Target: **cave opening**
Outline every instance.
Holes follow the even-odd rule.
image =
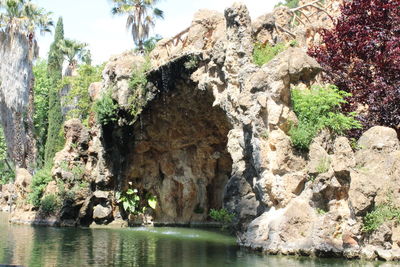
[[[154,222],[167,223],[181,223],[204,222],[209,220],[209,209],[221,209],[223,202],[224,188],[230,177],[232,169],[232,159],[227,150],[227,137],[231,126],[225,113],[220,107],[213,107],[214,96],[209,92],[197,89],[196,85],[178,79],[175,83],[174,89],[161,93],[147,105],[134,126],[134,136],[127,159],[125,178],[125,188],[133,187],[146,194],[156,196],[157,200],[157,205],[153,213]]]

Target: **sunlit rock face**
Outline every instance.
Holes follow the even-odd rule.
[[[159,95],[143,112],[132,133],[131,143],[125,144],[131,147],[129,155],[126,160],[127,168],[123,186],[128,187],[129,181],[133,187],[157,196],[159,206],[156,210],[155,220],[159,221],[184,223],[196,221],[203,221],[207,219],[208,212],[211,208],[218,209],[222,207],[222,200],[224,188],[231,174],[232,160],[226,148],[227,142],[227,135],[231,127],[224,112],[218,107],[211,106],[214,100],[209,92],[197,90],[194,84],[187,84],[182,81],[169,91]]]
[[[11,31],[6,34],[0,31],[0,110],[2,127],[3,127],[8,148],[8,153],[17,166],[24,168],[28,167],[31,168],[36,156],[36,143],[33,137],[33,124],[32,120],[33,108],[33,83],[34,79],[32,69],[32,54],[31,45],[25,35],[20,34],[17,32]]]

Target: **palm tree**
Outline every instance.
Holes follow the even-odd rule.
[[[150,29],[155,26],[155,20],[158,18],[163,18],[163,11],[159,9],[154,7],[160,0],[112,0],[114,6],[111,11],[113,15],[121,15],[128,14],[128,16],[126,24],[127,30],[130,30],[135,44],[138,48],[139,51],[143,51],[144,41],[149,37]]]
[[[61,39],[57,44],[58,49],[64,56],[68,63],[68,65],[62,77],[71,77],[77,75],[75,71],[78,65],[78,62],[82,62],[86,64],[91,64],[91,56],[90,52],[87,48],[88,44],[69,39]],[[60,93],[60,97],[61,111],[64,118],[71,110],[76,109],[79,99],[80,98],[76,97],[71,100],[68,99],[68,95],[69,95],[72,88],[70,84],[66,84],[61,88]]]
[[[5,32],[9,32],[13,30],[17,30],[22,33],[26,34],[32,41],[35,37],[35,31],[38,29],[42,35],[47,32],[51,32],[51,27],[53,26],[53,22],[50,16],[53,13],[45,11],[42,7],[41,9],[29,0],[0,0],[0,30]]]
[[[85,48],[89,45],[88,44],[79,42],[74,40],[66,39],[62,39],[64,40],[60,40],[58,44],[57,43],[59,49],[64,56],[65,58],[68,62],[69,66],[72,70],[77,66],[78,62],[78,61],[82,62],[86,64],[90,64],[91,62],[91,56],[90,51]]]
[[[24,167],[32,171],[37,153],[34,135],[34,127],[32,118],[33,102],[33,91],[32,58],[36,57],[38,53],[38,49],[35,34],[38,30],[41,33],[49,32],[53,22],[50,17],[51,13],[37,6],[30,0],[0,0],[0,36],[1,54],[5,56],[0,61],[0,71],[5,69],[17,75],[1,75],[2,83],[8,86],[0,86],[0,93],[1,95],[0,106],[4,105],[4,101],[11,96],[3,93],[7,90],[14,93],[10,95],[20,95],[29,96],[28,99],[24,97],[19,99],[13,107],[4,111],[0,120],[3,127],[11,160],[19,167]],[[17,64],[9,64],[10,60]],[[22,116],[19,114],[26,114]]]

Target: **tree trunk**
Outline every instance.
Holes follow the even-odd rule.
[[[24,35],[13,31],[8,34],[0,33],[0,83],[0,114],[9,156],[14,163],[16,167],[27,168],[32,172],[36,157],[37,151],[33,133],[33,120],[32,118],[34,109],[33,104],[33,84],[34,80],[32,68],[32,62],[31,47],[28,38]]]

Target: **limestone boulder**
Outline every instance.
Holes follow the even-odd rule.
[[[133,72],[138,70],[142,67],[145,62],[144,56],[130,51],[117,56],[113,56],[106,65],[103,71],[103,87],[100,91],[104,92],[111,89],[112,98],[116,100],[120,107],[127,107],[129,103],[129,98],[132,93],[132,91],[129,86],[129,82]]]
[[[330,167],[331,160],[330,156],[326,150],[322,147],[320,143],[314,142],[310,145],[309,152],[309,160],[307,168],[309,173],[312,174],[316,174],[323,173],[329,171]]]
[[[111,221],[112,213],[112,209],[111,207],[103,206],[99,204],[100,205],[96,205],[93,210],[93,218],[96,223],[101,224],[108,222],[110,219]]]
[[[77,186],[82,183],[87,182],[84,178],[86,174],[92,171],[91,166],[88,162],[89,155],[88,148],[92,137],[90,137],[88,129],[84,126],[79,119],[72,119],[64,122],[65,146],[61,151],[57,152],[54,158],[54,164],[51,172],[53,177],[62,181],[66,184],[68,190],[75,186]]]
[[[253,36],[256,41],[263,44],[266,43],[273,43],[276,41],[275,22],[275,18],[273,14],[274,13],[269,13],[263,15],[259,17],[253,22],[252,26]]]
[[[349,193],[349,197],[356,214],[364,214],[371,206],[387,203],[389,195],[394,205],[400,207],[399,195],[398,186],[400,180],[399,176],[400,172],[399,166],[400,162],[399,139],[398,141],[396,133],[393,129],[378,126],[370,129],[361,136],[358,143],[360,148],[355,154],[356,165],[351,173],[351,184]]]
[[[103,87],[102,82],[95,82],[91,84],[90,85],[88,90],[89,92],[90,99],[94,102],[100,99],[101,97]]]
[[[294,149],[291,145],[290,139],[283,131],[279,130],[275,130],[270,133],[268,140],[268,147],[265,156],[268,160],[269,164],[269,169],[273,174],[278,175],[283,175],[288,173],[292,173],[303,169],[306,163],[304,159],[294,153]]]
[[[218,47],[218,43],[224,42],[226,37],[225,32],[225,19],[223,14],[215,11],[202,9],[196,12],[189,28],[183,30],[174,37],[167,39],[163,39],[158,42],[157,45],[150,55],[152,67],[156,68],[166,63],[170,60],[178,57],[184,54],[188,54],[200,51],[215,57],[214,53],[210,53],[210,51],[215,51],[215,48]]]
[[[245,247],[249,247],[253,249],[259,249],[263,250],[267,249],[272,253],[276,253],[283,251],[288,254],[292,254],[300,249],[305,254],[310,254],[313,250],[313,242],[312,238],[313,234],[313,225],[317,221],[317,216],[314,210],[309,204],[306,198],[299,198],[292,201],[285,209],[278,209],[272,208],[251,222],[248,227],[247,231],[241,239],[242,243]]]
[[[5,185],[1,185],[0,198],[0,211],[9,212],[11,212],[11,209],[9,209],[15,205],[18,198],[18,196],[14,184],[3,184]]]
[[[352,168],[354,168],[356,164],[355,157],[355,156],[351,147],[348,139],[344,137],[340,137],[335,140],[334,145],[334,155],[332,158],[332,167],[336,175],[341,176],[349,176]]]
[[[28,171],[28,170],[21,168],[17,168],[16,171],[16,178],[14,184],[16,200],[16,208],[20,210],[25,210],[27,211],[31,209],[32,205],[28,203],[27,198],[28,200],[28,195],[31,191],[32,176]]]
[[[397,134],[395,130],[391,128],[379,126],[376,126],[371,128],[362,135],[359,140],[358,143],[361,149],[377,151],[384,151],[389,152],[394,151],[399,149],[400,143],[399,139],[397,138]]]
[[[291,173],[283,175],[284,176],[275,175],[269,172],[265,172],[261,177],[261,179],[257,181],[255,186],[258,190],[262,198],[263,203],[271,208],[273,206],[279,208],[285,207],[289,202],[303,191],[305,184],[307,180],[307,176],[304,172]]]

